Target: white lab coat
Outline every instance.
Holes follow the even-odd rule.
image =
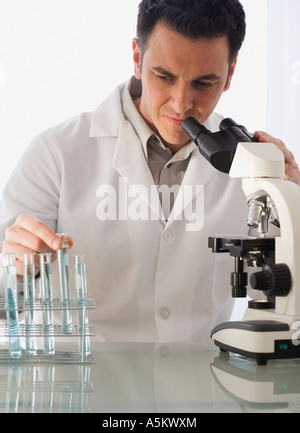
[[[246,200],[242,192],[240,180],[234,180],[215,170],[195,149],[182,184],[194,189],[193,206],[200,212],[204,211],[204,226],[199,223],[198,230],[188,230],[185,209],[191,203],[185,202],[175,204],[172,214],[167,222],[160,215],[158,195],[153,193],[153,181],[139,139],[130,123],[123,116],[119,93],[125,90],[121,85],[94,113],[85,113],[47,131],[35,138],[25,153],[5,188],[0,214],[0,237],[4,240],[4,232],[20,213],[32,215],[44,221],[56,232],[66,232],[75,240],[69,259],[72,265],[72,254],[81,253],[86,255],[87,269],[88,296],[97,302],[97,310],[88,312],[90,323],[96,327],[97,336],[100,341],[203,341],[208,339],[211,328],[222,320],[229,320],[231,309],[230,273],[233,269],[233,260],[226,254],[213,254],[208,247],[208,237],[218,234],[246,234]],[[104,206],[103,185],[108,185],[116,194],[116,208]],[[119,201],[119,185],[122,197],[132,194],[125,201],[131,210],[130,218],[124,216],[124,203]],[[140,215],[141,208],[150,210],[148,220],[133,220],[135,214]],[[204,186],[204,197],[197,203],[197,193],[201,194],[201,188],[196,191],[196,185]],[[57,289],[56,266],[54,262],[53,267],[53,286]],[[103,221],[99,219],[105,210],[110,212],[110,219]],[[120,205],[122,209],[121,218],[113,219],[114,212],[118,213]],[[213,115],[208,126],[220,118]],[[144,186],[132,191],[133,185]],[[113,205],[113,194],[109,202]]]

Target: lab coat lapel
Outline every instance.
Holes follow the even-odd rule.
[[[147,162],[141,143],[132,126],[129,122],[123,119],[120,130],[119,137],[114,157],[113,164],[114,168],[121,176],[127,180],[128,186],[133,194],[136,191],[137,196],[145,201],[151,210],[150,218],[159,219],[165,224],[165,223],[157,189],[154,184],[153,178],[148,166]]]
[[[122,108],[120,101],[120,96],[121,86],[120,86],[99,106],[93,115],[91,123],[90,133],[90,137],[117,137],[119,133],[119,129],[120,121],[123,117]]]
[[[168,222],[167,226],[169,226],[175,221],[184,219],[184,214],[188,207],[190,207],[199,194],[204,194],[204,188],[211,178],[216,172],[214,168],[204,158],[196,148],[191,155],[191,159],[186,172]]]

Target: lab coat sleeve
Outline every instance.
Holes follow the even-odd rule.
[[[0,233],[1,251],[5,236],[6,229],[12,225],[20,214],[25,214],[33,216],[43,221],[55,231],[57,222],[57,218],[59,203],[59,187],[61,178],[58,161],[54,156],[42,134],[34,139],[27,149],[13,172],[4,189],[0,207]],[[3,284],[3,280],[0,275],[0,295],[4,296]],[[22,290],[21,285],[19,290]]]
[[[5,235],[5,231],[10,225],[14,223],[17,216],[22,213],[39,218],[55,230],[59,203],[59,199],[60,181],[61,177],[58,163],[42,135],[35,138],[24,154],[6,185],[0,207],[0,241],[3,242]]]

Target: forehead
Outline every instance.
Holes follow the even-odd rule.
[[[156,25],[148,40],[147,49],[145,53],[145,57],[147,56],[149,61],[153,62],[157,62],[168,69],[168,65],[188,69],[188,68],[199,69],[216,67],[221,68],[225,65],[228,70],[229,58],[229,45],[227,37],[223,36],[216,38],[202,38],[195,40],[189,39],[177,33],[169,28],[164,22],[160,21]]]

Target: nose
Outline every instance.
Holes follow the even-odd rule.
[[[184,114],[190,110],[193,106],[193,92],[189,83],[178,83],[172,90],[171,104],[173,108],[177,114]]]

